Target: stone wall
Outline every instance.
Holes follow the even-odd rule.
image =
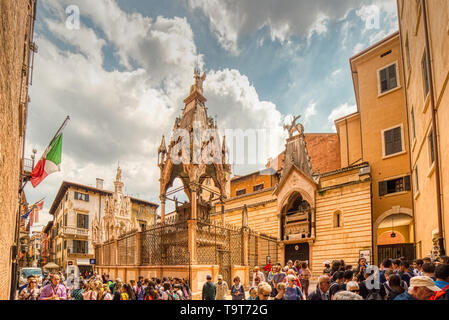
[[[0,214],[1,218],[0,231],[0,299],[9,299],[11,275],[11,250],[14,240],[16,220],[18,208],[20,179],[24,136],[26,120],[26,105],[19,103],[27,101],[27,86],[26,81],[29,50],[28,49],[30,38],[30,16],[33,11],[29,0],[17,0],[13,1],[0,1],[0,10],[1,14],[0,25],[0,155]],[[25,78],[22,68],[25,62]]]
[[[316,202],[316,240],[313,245],[311,251],[311,269],[314,279],[322,274],[324,267],[323,262],[326,260],[338,260],[343,259],[346,264],[356,267],[361,250],[370,250],[373,258],[372,247],[371,195],[370,185],[370,181],[360,183],[326,191],[322,195],[318,194]],[[334,223],[334,215],[337,211],[341,213],[341,227],[337,227]]]

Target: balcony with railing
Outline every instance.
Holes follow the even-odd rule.
[[[74,227],[64,226],[66,227],[62,227],[62,235],[69,235],[84,236],[88,237],[89,230],[87,229]]]
[[[30,175],[33,169],[33,162],[35,162],[31,159],[28,159],[24,158],[23,161],[23,171],[25,175]]]

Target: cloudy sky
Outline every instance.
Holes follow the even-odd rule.
[[[29,110],[26,149],[27,157],[35,147],[39,157],[66,116],[70,114],[71,120],[64,133],[62,171],[48,177],[35,189],[27,185],[26,192],[29,203],[46,197],[40,224],[46,224],[49,219],[48,211],[63,180],[76,182],[94,186],[96,177],[105,179],[105,188],[111,190],[118,161],[122,169],[127,194],[159,203],[159,170],[157,166],[157,151],[162,135],[170,136],[175,117],[179,116],[193,79],[193,70],[196,63],[208,75],[204,87],[209,116],[217,117],[219,128],[264,129],[281,131],[283,123],[292,114],[301,114],[307,132],[334,132],[333,120],[356,110],[348,59],[353,55],[397,30],[396,1],[390,0],[152,0],[39,0],[35,39],[40,51],[35,57],[33,85],[30,90],[31,102]],[[271,156],[275,156],[283,148],[283,135],[277,134],[271,146]],[[245,174],[257,167],[234,165],[233,174]],[[80,10],[80,25],[76,29],[76,8]]]

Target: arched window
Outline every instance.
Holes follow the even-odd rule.
[[[333,222],[333,227],[335,228],[339,228],[343,226],[343,215],[341,211],[337,211],[334,213]]]

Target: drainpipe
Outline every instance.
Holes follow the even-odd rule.
[[[437,201],[438,225],[440,256],[445,255],[445,251],[443,231],[443,216],[441,202],[440,168],[439,161],[439,148],[437,136],[437,126],[435,104],[434,88],[433,79],[433,71],[431,58],[430,43],[428,25],[426,0],[421,0],[423,19],[424,30],[426,46],[426,51],[428,66],[430,96],[431,107],[433,140],[435,156],[435,170]]]
[[[402,28],[400,19],[400,15],[398,15],[399,34],[400,40],[401,55],[403,79],[404,97],[406,110],[407,128],[407,134],[409,138],[408,140],[409,144],[409,164],[411,172],[410,173],[410,177],[413,177],[412,148],[412,143],[410,133],[410,126],[409,113],[407,87],[407,78],[405,70],[405,66],[404,51],[402,39]],[[416,257],[416,238],[415,215],[415,205],[413,197],[414,197],[414,185],[411,179],[411,195],[412,199],[411,203],[412,205],[413,227],[413,240],[415,247],[415,259]],[[397,12],[400,13],[399,3],[397,1]]]

